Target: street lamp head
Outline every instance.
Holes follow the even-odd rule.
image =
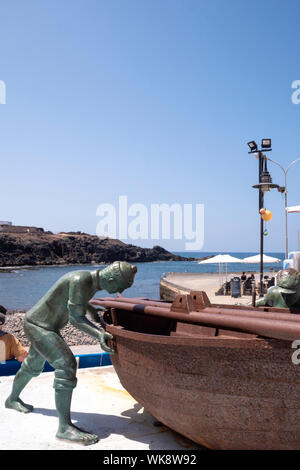
[[[264,192],[268,192],[272,189],[273,189],[277,188],[278,190],[278,185],[276,184],[265,182],[263,182],[256,185],[252,186],[253,188],[262,190]]]
[[[279,186],[278,186],[277,190],[278,188],[278,192],[283,193],[285,193],[286,189],[285,187]]]
[[[262,139],[261,147],[264,149],[270,149],[271,147],[271,139]]]
[[[264,162],[264,169],[262,172],[261,171],[259,184],[252,187],[259,189],[264,192],[267,192],[274,188],[279,188],[279,185],[275,184],[272,183],[272,179],[270,174],[267,168],[267,161],[265,157]]]
[[[254,152],[257,151],[258,148],[256,143],[255,141],[251,141],[246,144],[249,146],[250,150],[250,152]]]

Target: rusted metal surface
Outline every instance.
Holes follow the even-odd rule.
[[[197,311],[193,298],[198,294],[194,293],[192,295],[186,295],[178,296],[171,306],[169,304],[162,306],[152,305],[143,300],[132,303],[127,301],[123,298],[95,299],[90,303],[110,308],[115,308],[124,312],[126,311],[171,319],[175,321],[179,321],[206,326],[242,332],[259,335],[265,337],[291,341],[296,339],[300,339],[300,317],[289,313],[267,312],[260,310],[253,310],[252,307],[240,309],[213,305],[203,306]]]
[[[131,330],[135,328],[135,318],[130,325],[131,314],[135,317],[136,313],[114,309],[114,324],[107,325],[107,330],[113,334],[116,353],[111,358],[122,385],[147,411],[164,424],[198,443],[213,449],[300,449],[300,366],[294,365],[291,360],[292,349],[289,342],[259,338],[208,336],[198,335],[198,325],[185,324],[177,322],[171,326],[172,320],[168,320],[170,324],[169,333],[162,334],[168,331],[165,318],[143,315],[143,320],[140,324],[144,331],[148,328],[147,322],[156,321],[155,329],[161,334],[146,334]],[[180,336],[180,329],[182,325],[195,329],[193,336]],[[125,317],[129,323],[124,327]]]
[[[219,304],[211,304],[205,292],[199,291],[191,291],[189,295],[192,297],[195,309],[195,312],[211,306],[215,309],[222,309],[222,313],[226,314],[230,311],[231,314],[245,316],[245,310],[247,316],[257,317],[282,320],[287,319],[290,321],[296,321],[300,322],[300,309],[290,309],[267,307],[265,306],[261,307],[257,307],[241,305]],[[110,300],[114,301],[117,299],[123,302],[127,302],[133,304],[139,304],[170,308],[174,303],[158,300],[151,300],[144,298],[137,297],[133,298],[127,298],[120,295],[116,297],[105,297],[106,301]],[[186,296],[186,294],[178,296],[175,300],[178,306],[178,298]]]
[[[292,365],[290,347],[285,343],[258,339],[208,338],[193,338],[155,337],[119,329],[113,326],[106,327],[116,338],[117,353],[112,357],[112,361],[122,384],[135,399],[151,414],[159,421],[196,442],[213,449],[300,449],[300,377],[299,366]]]
[[[254,328],[255,324],[268,329],[277,322],[285,332],[293,328],[299,331],[299,321],[296,315],[287,313],[280,319],[248,317],[249,309],[243,308],[239,316],[231,311],[236,309],[211,305],[204,294],[197,299],[191,297],[180,300],[180,295],[173,304],[141,299],[108,298],[94,300],[93,304],[106,306],[107,330],[112,333],[115,352],[111,359],[124,388],[160,422],[198,443],[212,449],[300,449],[300,366],[292,363],[293,350],[289,341],[264,338],[241,332],[220,329],[213,321],[219,320],[224,326],[227,319],[232,327],[233,318],[238,321],[244,320]],[[271,316],[278,312],[266,312],[250,308],[253,313],[257,312]],[[207,321],[209,314],[213,320]],[[289,317],[296,317],[294,322]]]

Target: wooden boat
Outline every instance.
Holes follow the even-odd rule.
[[[96,299],[92,303],[106,308],[104,316],[107,330],[113,335],[113,346],[116,352],[111,359],[122,385],[148,412],[160,422],[197,443],[212,449],[300,449],[300,365],[292,363],[292,354],[296,352],[291,346],[291,341],[300,337],[300,317],[285,309],[238,307],[226,305],[211,305],[204,292],[177,297],[173,304],[143,299],[110,298]]]

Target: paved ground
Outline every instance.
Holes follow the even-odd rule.
[[[77,346],[70,346],[70,348],[72,351],[74,355],[87,354],[98,354],[103,352],[103,351],[100,346],[101,345],[79,345]]]
[[[72,419],[74,423],[86,430],[99,435],[100,441],[96,444],[85,447],[75,444],[66,443],[55,438],[58,421],[54,402],[53,373],[44,373],[30,382],[24,390],[21,397],[25,403],[29,403],[35,406],[34,412],[25,415],[5,408],[3,404],[11,389],[13,377],[0,377],[0,417],[1,429],[0,450],[38,449],[45,450],[75,449],[80,450],[163,450],[193,450],[202,448],[191,441],[163,426],[157,427],[153,426],[154,419],[122,387],[112,366],[98,368],[79,369],[77,373],[78,384],[73,393],[72,408]]]
[[[210,299],[211,303],[217,303],[241,305],[246,305],[251,304],[252,299],[251,295],[244,295],[238,298],[232,298],[231,296],[221,295],[216,296],[215,293],[219,288],[222,282],[222,277],[219,276],[219,273],[185,273],[175,272],[166,274],[163,279],[168,282],[183,289],[205,291]],[[233,276],[241,276],[241,273],[228,273],[227,278],[228,282]],[[257,284],[259,281],[259,273],[254,273]],[[274,276],[274,273],[264,273],[264,275]],[[227,281],[225,275],[223,275],[223,282]]]
[[[103,351],[99,345],[83,345],[73,346],[69,346],[72,351],[74,355],[94,354],[98,354],[103,352]],[[25,350],[29,351],[29,346],[24,348],[27,349]]]

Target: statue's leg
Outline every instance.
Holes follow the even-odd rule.
[[[38,349],[41,355],[46,358],[49,363],[55,370],[55,376],[54,383],[56,407],[59,419],[59,425],[56,437],[62,439],[85,445],[93,444],[99,440],[98,436],[84,431],[72,424],[70,410],[73,390],[76,386],[77,382],[76,376],[77,366],[75,358],[72,352],[63,339],[60,334],[53,331],[44,331],[42,342],[38,344]]]
[[[42,371],[44,367],[45,360],[36,350],[33,345],[31,345],[28,356],[26,358],[23,362],[21,367],[17,373],[14,379],[11,395],[7,399],[5,403],[6,408],[10,408],[22,412],[27,413],[33,410],[32,406],[24,403],[19,397],[19,396],[24,388],[32,378],[38,376]]]
[[[58,430],[56,436],[59,439],[73,442],[84,445],[90,445],[98,442],[99,438],[98,436],[94,434],[88,433],[74,425],[71,421],[70,410],[72,395],[73,390],[61,389],[59,390],[55,390],[55,396],[56,408],[58,413],[59,419],[59,425]]]

